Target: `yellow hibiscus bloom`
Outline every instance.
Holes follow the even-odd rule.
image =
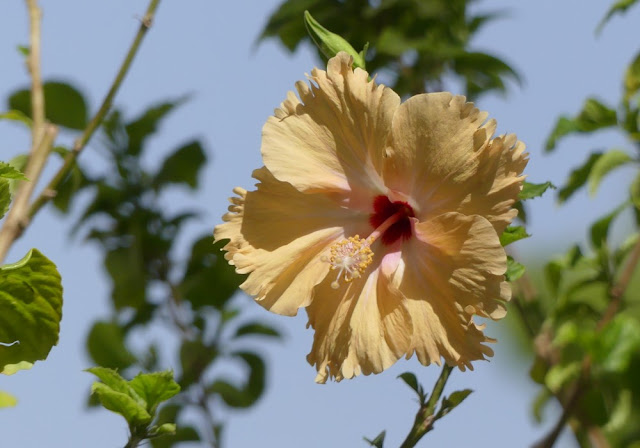
[[[445,93],[419,94],[403,102],[393,90],[375,83],[364,70],[352,68],[352,59],[344,52],[329,60],[327,71],[313,69],[308,83],[296,82],[299,99],[292,92],[264,125],[261,150],[265,166],[252,174],[259,182],[252,192],[237,187],[224,223],[215,228],[215,240],[230,240],[225,247],[227,260],[242,274],[249,274],[241,288],[271,312],[292,316],[305,307],[315,335],[308,361],[318,369],[317,382],[382,372],[403,356],[409,358],[415,353],[423,365],[444,362],[473,370],[471,362],[494,354],[484,343],[495,341],[482,333],[484,327],[473,322],[474,315],[496,320],[505,316],[505,302],[510,299],[510,286],[505,280],[506,256],[498,236],[518,213],[512,207],[523,184],[522,172],[528,160],[524,145],[513,134],[492,138],[497,124],[463,97]]]

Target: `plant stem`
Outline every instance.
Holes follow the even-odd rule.
[[[45,107],[40,65],[40,43],[41,37],[40,26],[42,14],[36,0],[26,0],[29,17],[30,29],[30,51],[27,61],[27,65],[32,81],[31,91],[32,113],[33,118],[31,150],[25,169],[25,176],[30,180],[20,182],[11,208],[0,230],[0,264],[4,261],[12,244],[21,234],[29,221],[29,202],[39,178],[45,165],[57,133],[56,127],[45,122]]]
[[[413,425],[410,431],[400,448],[409,448],[414,447],[423,436],[433,428],[434,417],[436,408],[440,400],[444,388],[453,368],[445,364],[443,367],[439,377],[434,386],[428,401],[426,403],[422,403],[418,411]]]
[[[79,138],[75,140],[72,150],[65,157],[63,165],[51,180],[37,199],[31,206],[29,213],[29,217],[33,217],[55,194],[60,184],[66,177],[73,167],[78,156],[85,147],[111,108],[115,96],[126,76],[144,37],[151,26],[160,0],[151,0],[142,19],[137,33],[115,78],[99,109],[88,124],[83,133]]]

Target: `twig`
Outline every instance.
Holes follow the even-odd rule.
[[[409,433],[400,448],[413,448],[421,438],[428,432],[433,429],[433,424],[435,415],[435,411],[445,386],[453,367],[444,364],[440,375],[434,386],[428,401],[426,403],[422,403],[418,411],[413,425]]]
[[[27,60],[27,67],[31,77],[31,98],[32,118],[33,122],[32,129],[32,149],[37,146],[44,133],[45,113],[45,101],[42,82],[40,65],[41,57],[40,47],[41,39],[41,23],[42,13],[37,3],[37,0],[26,0],[28,10],[30,26],[30,45],[29,54]]]
[[[33,217],[55,194],[60,184],[66,177],[73,167],[78,156],[85,147],[111,108],[113,100],[123,81],[135,57],[143,39],[152,24],[154,16],[160,0],[151,0],[142,19],[137,33],[119,70],[99,109],[88,124],[83,133],[79,138],[75,140],[72,150],[65,157],[63,165],[58,171],[32,205],[29,211],[29,217]]]

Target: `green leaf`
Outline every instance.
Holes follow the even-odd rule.
[[[137,361],[136,357],[132,355],[126,346],[124,336],[123,330],[118,324],[110,322],[95,322],[87,338],[87,349],[93,361],[98,365],[109,368],[118,369],[125,369]]]
[[[9,209],[11,202],[12,198],[10,185],[9,181],[3,178],[0,178],[0,219],[2,219]]]
[[[4,119],[21,123],[25,124],[27,127],[31,128],[32,122],[31,118],[27,116],[23,113],[17,110],[10,110],[4,113],[0,113],[0,119]]]
[[[111,411],[122,415],[130,425],[146,425],[152,420],[152,416],[147,412],[144,406],[139,403],[129,395],[115,390],[103,383],[96,382],[92,384],[91,392],[97,396],[102,406]]]
[[[369,443],[370,446],[373,446],[377,448],[383,448],[384,440],[386,435],[386,431],[383,430],[381,433],[372,440],[369,439],[365,437],[364,440]]]
[[[170,370],[161,372],[145,373],[141,373],[132,379],[129,383],[139,397],[146,401],[147,405],[146,409],[151,415],[155,415],[156,410],[159,404],[171,398],[180,392],[180,386],[173,380],[173,372]]]
[[[518,196],[520,200],[526,200],[542,196],[549,188],[556,189],[556,186],[548,181],[543,183],[537,184],[530,183],[528,182],[524,182],[523,187]]]
[[[176,423],[166,423],[161,425],[156,428],[152,428],[149,434],[149,437],[158,437],[170,435],[176,435]]]
[[[0,346],[0,371],[8,364],[16,364],[22,361],[33,363],[38,360],[44,360],[53,346],[57,344],[62,314],[62,290],[61,279],[55,265],[36,249],[32,249],[17,263],[0,266],[0,342],[8,343],[19,342],[9,346]]]
[[[180,442],[200,441],[201,439],[197,431],[192,426],[182,426],[182,425],[176,428],[175,434],[166,435],[160,438],[155,438],[151,439],[151,445],[155,448],[172,448]]]
[[[549,367],[546,361],[537,355],[529,371],[529,375],[533,381],[539,384],[544,384],[544,378],[548,371]]]
[[[247,335],[256,335],[274,337],[280,337],[280,333],[272,327],[265,325],[259,322],[249,322],[239,327],[236,331],[233,337],[235,338]]]
[[[623,13],[637,2],[639,0],[619,0],[612,5],[600,23],[597,28],[597,32],[599,33],[607,22],[610,20],[612,16],[619,13]]]
[[[137,118],[130,122],[125,126],[125,130],[128,136],[128,144],[129,148],[128,153],[133,156],[139,155],[142,151],[147,138],[156,132],[158,126],[163,118],[176,107],[187,101],[188,97],[184,96],[175,100],[164,102],[151,107],[144,112]]]
[[[578,409],[580,409],[582,414],[591,422],[595,425],[601,426],[607,423],[609,416],[608,406],[606,403],[602,390],[591,388],[581,395],[578,404]]]
[[[523,265],[517,262],[509,255],[507,258],[507,270],[505,274],[506,280],[510,282],[514,282],[524,275],[526,269]]]
[[[423,403],[426,399],[427,395],[426,395],[422,386],[418,381],[414,373],[406,372],[401,374],[396,377],[403,380],[411,389],[415,391],[418,396],[421,403]]]
[[[595,194],[599,185],[604,177],[613,170],[627,163],[632,161],[631,157],[625,152],[621,150],[614,149],[602,155],[594,164],[588,176],[589,186],[589,191],[591,195]]]
[[[572,171],[566,184],[559,190],[558,195],[559,202],[562,203],[568,199],[580,188],[585,185],[589,177],[593,167],[603,154],[600,152],[593,152],[589,157],[584,164]]]
[[[304,22],[307,31],[312,40],[328,60],[342,51],[348,53],[353,59],[353,67],[356,68],[366,69],[364,55],[365,50],[360,54],[341,36],[328,30],[312,17],[309,11],[304,11]]]
[[[437,420],[443,417],[453,410],[467,398],[473,391],[470,389],[465,389],[463,390],[454,392],[450,395],[442,400],[441,408],[436,415],[435,418]]]
[[[195,190],[198,183],[198,174],[206,162],[206,157],[200,142],[194,141],[181,147],[168,157],[165,160],[162,166],[152,182],[155,189],[157,190],[166,185],[172,183],[183,183]]]
[[[193,244],[190,258],[183,278],[178,287],[183,297],[196,309],[206,306],[212,306],[219,310],[223,309],[225,305],[237,290],[239,286],[243,281],[244,276],[236,274],[234,268],[228,264],[221,249],[224,243],[213,244],[213,239],[211,235],[205,235]]]
[[[550,368],[545,378],[545,383],[551,391],[557,394],[563,386],[575,380],[579,377],[581,369],[581,361],[572,361],[567,363],[559,363]]]
[[[142,251],[138,244],[134,243],[131,247],[119,247],[106,253],[104,265],[113,280],[112,299],[116,309],[121,309],[125,307],[140,308],[145,304],[147,274],[145,269]]]
[[[531,235],[527,234],[525,228],[521,226],[508,226],[500,236],[500,242],[502,246],[506,246],[516,241],[530,237]]]
[[[17,169],[11,164],[3,162],[0,162],[0,178],[16,180],[28,180],[21,171]]]
[[[2,391],[0,391],[0,409],[10,407],[14,407],[17,403],[17,399],[12,395],[6,392]]]
[[[180,348],[180,357],[182,376],[180,379],[180,384],[185,389],[195,382],[199,381],[200,377],[218,355],[218,351],[215,347],[211,347],[198,340],[184,340]]]
[[[249,368],[249,376],[247,381],[243,387],[236,386],[225,380],[217,380],[207,388],[207,392],[211,394],[218,394],[228,406],[236,408],[245,408],[253,405],[263,393],[265,384],[265,368],[264,361],[257,355],[253,353],[243,352],[239,352],[232,355],[243,360]]]
[[[625,202],[608,214],[601,218],[592,225],[590,229],[590,236],[593,247],[597,249],[601,248],[604,243],[606,243],[610,226],[613,221],[629,204]]]
[[[640,210],[640,171],[633,181],[630,186],[630,197],[633,204],[636,209]]]
[[[554,129],[546,142],[545,149],[548,152],[553,150],[558,142],[561,138],[574,133],[589,133],[601,129],[617,125],[617,114],[615,110],[607,106],[594,98],[590,98],[586,100],[580,113],[575,118],[561,117],[558,121]]]
[[[628,389],[621,390],[611,413],[609,421],[603,428],[607,433],[615,433],[621,430],[628,421],[632,414],[633,406],[633,395],[632,391]]]
[[[48,81],[43,84],[43,88],[45,100],[45,116],[51,123],[72,129],[81,130],[85,128],[88,122],[87,104],[83,95],[75,88],[67,83],[52,81]],[[13,109],[32,119],[31,102],[31,93],[29,89],[23,89],[11,95],[8,101],[9,109]]]
[[[625,314],[618,314],[615,318],[602,328],[595,342],[592,355],[594,359],[594,363],[598,365],[603,371],[613,373],[620,373],[627,370],[631,362],[633,357],[637,355],[640,350],[640,323],[635,317]]]
[[[624,82],[625,88],[625,93],[624,97],[626,101],[629,101],[633,95],[635,95],[640,89],[640,53],[638,53],[632,62],[628,67],[625,74],[625,78]]]
[[[532,412],[535,419],[538,424],[543,421],[543,412],[545,407],[553,396],[549,390],[543,387],[538,393],[532,405]]]

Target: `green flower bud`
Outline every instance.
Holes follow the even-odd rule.
[[[313,41],[328,60],[335,56],[338,52],[343,51],[347,53],[353,57],[353,66],[365,69],[365,56],[368,46],[368,42],[362,51],[358,53],[344,38],[328,30],[318,23],[311,15],[309,11],[305,11],[304,16],[305,25],[308,33]]]

